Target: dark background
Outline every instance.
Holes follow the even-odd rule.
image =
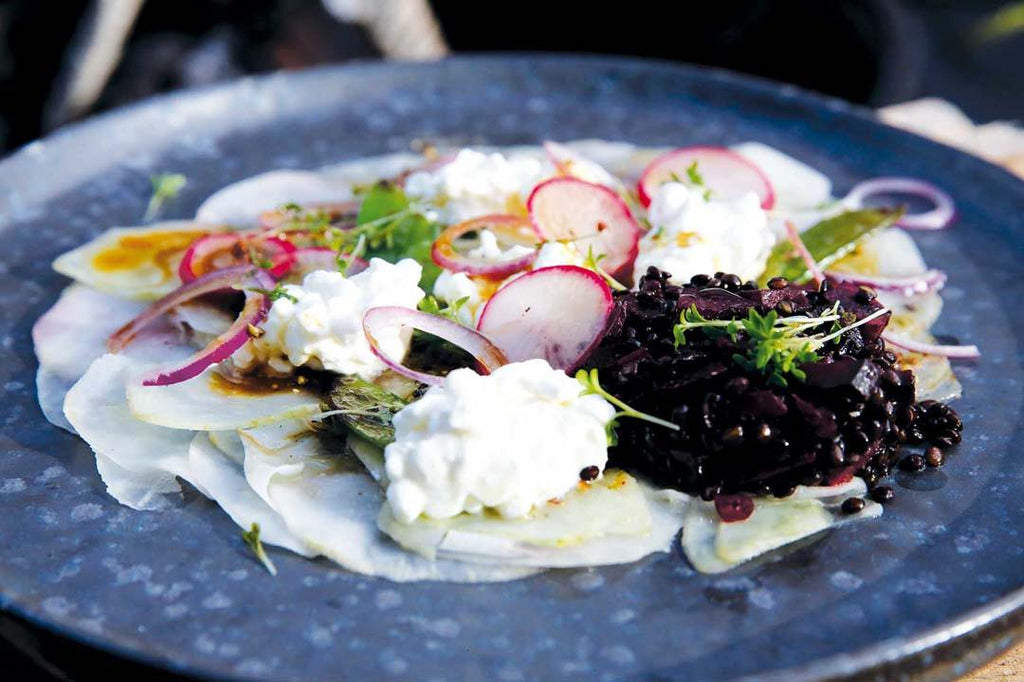
[[[1012,4],[1009,0],[734,0],[609,3],[521,0],[511,3],[436,1],[431,2],[451,51],[562,51],[635,55],[723,67],[799,85],[873,107],[934,95],[951,100],[977,121],[1020,118],[1024,108],[1024,32],[985,38],[983,28],[996,11]],[[382,56],[368,32],[361,26],[337,22],[317,0],[151,0],[145,3],[111,79],[84,116],[156,94],[214,83],[243,75]],[[63,122],[53,111],[53,102],[74,51],[69,46],[91,3],[86,0],[0,0],[0,156],[48,132]],[[13,616],[0,614],[0,680],[73,680],[100,675],[133,674],[149,681],[167,677],[60,639]]]

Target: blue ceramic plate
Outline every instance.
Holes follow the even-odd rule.
[[[4,607],[71,637],[137,660],[198,675],[286,679],[337,677],[431,680],[568,678],[719,679],[773,673],[784,680],[923,671],[932,678],[949,678],[1008,644],[1020,627],[1024,597],[1024,458],[1020,457],[1022,380],[1021,258],[1024,254],[1024,182],[975,158],[879,124],[868,114],[833,100],[722,73],[640,61],[566,57],[457,59],[434,65],[366,65],[273,76],[156,100],[93,120],[24,149],[0,165],[0,330],[4,424],[0,457],[0,586]],[[406,148],[413,137],[502,144],[588,137],[656,145],[764,141],[823,169],[842,193],[859,179],[884,174],[922,177],[950,190],[959,205],[960,221],[948,232],[915,235],[930,264],[951,274],[938,332],[980,345],[984,359],[958,369],[966,395],[957,405],[966,423],[965,440],[944,468],[903,483],[922,489],[901,491],[882,519],[845,528],[773,561],[720,576],[698,576],[677,552],[627,566],[585,571],[558,571],[506,585],[392,584],[346,573],[327,564],[276,552],[277,579],[255,564],[228,517],[194,493],[176,511],[140,514],[106,497],[86,445],[45,422],[35,403],[30,326],[66,283],[49,269],[50,259],[112,225],[137,223],[145,208],[152,171],[183,171],[190,182],[167,213],[188,217],[203,197],[224,184],[274,167],[304,168]]]

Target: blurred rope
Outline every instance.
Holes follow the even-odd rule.
[[[357,23],[364,26],[383,55],[392,59],[423,60],[439,59],[447,55],[449,50],[437,20],[427,0],[323,0],[324,7],[338,19],[346,22]]]
[[[65,58],[55,89],[51,94],[43,114],[43,127],[49,131],[88,112],[100,97],[104,88],[120,62],[122,51],[145,0],[93,0],[86,16],[77,29]]]

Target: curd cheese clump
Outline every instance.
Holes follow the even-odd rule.
[[[469,368],[451,371],[443,385],[430,388],[421,399],[400,410],[394,417],[395,441],[385,448],[386,471],[390,481],[386,498],[397,520],[408,523],[423,515],[438,519],[490,509],[508,518],[526,517],[534,506],[562,496],[579,484],[581,471],[593,465],[603,470],[607,460],[607,439],[605,427],[615,414],[615,408],[598,395],[582,396],[579,382],[539,359],[505,365],[488,375],[479,375]]]
[[[691,188],[681,183],[668,182],[658,188],[649,207],[648,216],[652,229],[641,239],[634,272],[640,277],[650,265],[671,273],[671,281],[682,284],[697,274],[712,274],[718,271],[735,274],[744,280],[756,279],[763,271],[776,238],[769,225],[766,212],[761,208],[759,199],[753,192],[733,201],[715,201],[713,197],[706,199],[701,188]]]
[[[368,309],[380,306],[400,306],[414,309],[425,294],[418,285],[422,272],[421,266],[410,258],[394,264],[374,258],[367,269],[348,278],[336,271],[319,270],[309,273],[300,285],[284,285],[286,295],[275,300],[263,325],[264,334],[243,346],[232,358],[237,366],[244,368],[263,363],[280,372],[289,372],[290,368],[305,365],[342,374],[355,375],[370,382],[387,368],[371,351],[362,327],[363,316]],[[411,334],[408,328],[397,327],[381,332],[376,336],[384,352],[394,358],[402,358],[408,350]]]
[[[525,212],[525,202],[533,188],[540,182],[555,173],[552,164],[525,155],[505,156],[499,153],[485,153],[471,149],[463,149],[449,162],[433,170],[413,172],[406,178],[404,188],[408,197],[428,202],[435,207],[427,212],[429,218],[452,224],[488,214],[508,213],[521,214]]]

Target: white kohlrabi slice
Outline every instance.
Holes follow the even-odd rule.
[[[288,203],[304,204],[348,201],[353,196],[349,184],[330,180],[321,173],[308,171],[280,170],[263,173],[229,185],[217,191],[203,202],[197,210],[196,220],[202,223],[223,224],[248,228],[256,225],[261,214],[274,210]]]
[[[382,508],[378,523],[382,530],[402,545],[425,556],[491,564],[563,568],[630,563],[652,553],[668,551],[681,524],[687,497],[682,494],[651,490],[623,472],[609,472],[605,479],[570,493],[558,504],[549,503],[525,519],[506,519],[488,514],[464,515],[444,520],[419,519],[408,525],[395,520],[386,504]]]
[[[85,374],[69,391],[63,407],[69,422],[96,453],[98,469],[111,495],[127,506],[138,509],[162,508],[169,503],[165,495],[181,491],[176,476],[189,477],[188,459],[192,433],[163,428],[138,421],[128,409],[125,398],[125,385],[139,365],[124,355],[104,355],[93,363]]]
[[[383,450],[366,440],[350,434],[346,441],[348,446],[378,484],[386,489],[388,481],[383,454]]]
[[[827,176],[804,163],[774,148],[758,142],[746,142],[732,146],[733,150],[758,167],[769,178],[775,193],[775,208],[781,212],[815,211],[831,199],[832,187],[831,182]]]
[[[244,461],[244,449],[240,437],[236,431],[210,431],[208,435],[210,442],[223,453],[241,465]]]
[[[181,285],[177,270],[182,256],[192,241],[208,232],[223,230],[220,226],[201,225],[188,221],[173,221],[142,227],[121,227],[109,229],[93,240],[57,258],[52,265],[56,271],[100,291],[122,298],[147,301],[157,299]]]
[[[382,179],[394,178],[406,171],[422,166],[428,162],[423,156],[409,153],[398,153],[389,155],[345,162],[323,168],[319,172],[330,181],[349,186],[365,185],[376,182]]]
[[[744,521],[728,523],[722,522],[712,502],[695,501],[689,506],[684,525],[681,543],[686,556],[694,567],[702,573],[720,573],[779,548],[828,529],[854,521],[878,517],[882,512],[881,506],[868,500],[862,512],[852,515],[844,514],[840,509],[842,502],[849,497],[862,496],[866,493],[866,487],[861,479],[855,478],[848,483],[840,486],[810,488],[799,486],[795,494],[786,498],[756,498],[753,514]]]
[[[207,433],[195,434],[189,449],[189,459],[191,482],[194,486],[216,502],[242,530],[249,530],[254,522],[259,525],[261,542],[286,548],[303,556],[313,557],[317,553],[292,534],[285,525],[281,517],[258,496],[247,483],[241,462],[233,460],[213,444]]]
[[[891,278],[909,277],[924,274],[928,269],[919,250],[912,238],[904,230],[889,228],[869,237],[860,244],[852,254],[834,263],[830,268],[842,272]],[[879,291],[878,301],[894,312],[887,328],[897,333],[910,335],[928,330],[936,321],[942,309],[942,300],[936,291],[922,295],[907,297],[892,293]]]
[[[72,433],[77,433],[64,415],[63,406],[67,393],[74,384],[76,380],[67,380],[41,366],[37,369],[36,378],[37,400],[46,420],[56,426]]]
[[[287,419],[307,417],[320,411],[320,400],[315,394],[303,390],[286,388],[281,391],[251,394],[223,389],[225,382],[215,376],[215,369],[209,369],[197,377],[180,383],[163,386],[145,386],[138,380],[129,382],[127,394],[129,408],[136,418],[147,423],[170,428],[200,431],[216,431],[244,429]]]
[[[376,518],[384,498],[381,488],[339,441],[337,448],[327,449],[316,434],[308,433],[297,436],[294,427],[266,426],[241,432],[246,451],[245,472],[250,485],[280,514],[291,532],[324,555],[347,569],[396,581],[430,580],[460,582],[487,582],[511,580],[531,574],[531,569],[509,567],[487,567],[442,560],[430,561],[400,548],[378,531]]]
[[[932,400],[946,402],[962,396],[962,387],[954,373],[949,359],[943,356],[920,354],[894,347],[890,344],[889,348],[898,355],[898,364],[901,368],[913,370],[915,377],[915,396],[917,401]],[[921,331],[910,336],[915,340],[927,343],[937,343],[936,338]]]

